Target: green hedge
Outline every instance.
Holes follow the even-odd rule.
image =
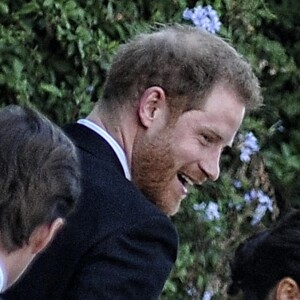
[[[194,190],[178,215],[174,217],[181,239],[180,253],[175,267],[160,299],[202,299],[205,293],[208,300],[211,291],[214,299],[225,299],[228,280],[228,262],[237,243],[251,233],[273,222],[288,205],[298,206],[300,185],[297,179],[300,174],[300,121],[299,95],[300,73],[300,2],[296,0],[274,1],[225,0],[205,1],[171,0],[160,1],[74,0],[48,0],[16,1],[2,0],[0,6],[0,106],[13,103],[30,105],[38,108],[60,125],[87,114],[101,94],[102,85],[113,54],[119,45],[135,34],[165,24],[190,22],[183,20],[182,15],[185,8],[210,5],[218,12],[222,25],[221,30],[218,34],[234,45],[253,65],[262,85],[265,101],[264,107],[246,118],[238,138],[232,150],[224,155],[222,176],[216,183],[204,185],[200,190]],[[242,162],[239,155],[244,144],[242,137],[250,131],[258,138],[259,151],[252,155],[250,162]],[[245,201],[245,196],[252,188],[260,192],[272,205],[273,210],[267,209],[260,221],[253,225],[253,217],[262,206],[257,197],[249,203]],[[208,216],[208,209],[215,213],[214,218]]]

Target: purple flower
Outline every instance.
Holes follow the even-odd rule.
[[[246,203],[248,203],[252,202],[252,201],[257,199],[257,191],[255,189],[251,189],[250,191],[244,194],[244,199]]]
[[[206,290],[203,295],[202,300],[211,300],[213,296],[213,292],[209,290]]]
[[[193,209],[196,211],[201,211],[205,209],[206,205],[203,201],[202,203],[199,204],[199,203],[193,205]]]
[[[245,135],[244,147],[248,148],[254,152],[258,152],[259,150],[258,142],[257,139],[252,132],[250,132]]]
[[[242,139],[242,144],[241,148],[240,159],[242,162],[249,162],[251,159],[251,155],[258,152],[259,150],[258,140],[257,139],[252,132],[248,132],[245,136],[241,135],[240,136],[241,141]]]
[[[242,146],[241,148],[240,159],[243,162],[249,162],[251,158],[250,157],[252,153],[252,151],[248,148]]]
[[[205,7],[200,6],[190,9],[186,8],[183,13],[183,19],[192,21],[193,23],[196,27],[204,29],[212,33],[214,33],[219,32],[221,27],[221,23],[218,16],[216,11],[209,5]]]
[[[242,186],[242,184],[240,180],[235,179],[234,181],[233,179],[233,185],[236,189],[240,189]]]
[[[188,20],[192,20],[193,12],[193,10],[191,9],[186,8],[183,13],[183,19]]]
[[[258,197],[258,193],[253,187],[250,192],[250,196],[252,200],[256,199]]]
[[[260,190],[259,190],[257,195],[258,201],[261,205],[264,205],[271,213],[273,210],[273,202],[271,198],[267,195],[265,194]]]
[[[212,221],[212,220],[216,220],[220,219],[220,214],[218,208],[218,204],[214,202],[210,201],[207,206],[206,209],[206,216],[207,220]]]
[[[203,202],[199,204],[195,204],[193,205],[193,209],[196,211],[203,211],[205,216],[205,220],[207,221],[211,221],[220,219],[221,216],[220,215],[218,204],[212,201],[208,201],[210,202],[207,204]]]
[[[258,224],[261,220],[265,214],[267,210],[267,207],[263,205],[261,205],[259,204],[256,208],[253,215],[251,222],[251,226],[252,224],[253,226]]]
[[[246,203],[250,203],[255,200],[257,201],[257,206],[252,217],[251,224],[254,225],[258,224],[264,216],[267,211],[272,212],[273,210],[273,200],[261,190],[257,190],[253,188],[243,196]]]
[[[205,8],[206,10],[207,18],[211,21],[206,25],[208,26],[207,30],[210,32],[215,33],[220,31],[221,27],[221,23],[218,16],[216,11],[209,5]]]
[[[245,193],[244,195],[244,199],[246,203],[250,203],[252,200],[251,195],[250,197],[250,193]]]

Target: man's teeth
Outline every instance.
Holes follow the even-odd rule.
[[[188,185],[192,186],[193,185],[193,181],[188,177],[183,174],[180,174],[181,176]]]

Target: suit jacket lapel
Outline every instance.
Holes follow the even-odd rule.
[[[98,134],[89,128],[83,125],[75,123],[66,125],[62,128],[68,136],[74,143],[77,147],[89,153],[94,156],[98,159],[109,161],[109,163],[113,163],[120,172],[125,176],[124,171],[120,162],[117,156],[111,146]]]

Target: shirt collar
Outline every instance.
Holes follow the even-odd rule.
[[[124,151],[120,145],[117,142],[109,133],[99,126],[93,122],[87,119],[81,119],[76,122],[78,123],[85,126],[89,128],[98,134],[104,139],[105,139],[112,148],[115,153],[117,156],[121,164],[125,174],[125,177],[129,180],[131,180],[131,176],[129,167],[127,159]]]
[[[4,292],[4,291],[7,287],[7,274],[5,266],[3,261],[2,260],[1,258],[0,260],[0,293]]]

